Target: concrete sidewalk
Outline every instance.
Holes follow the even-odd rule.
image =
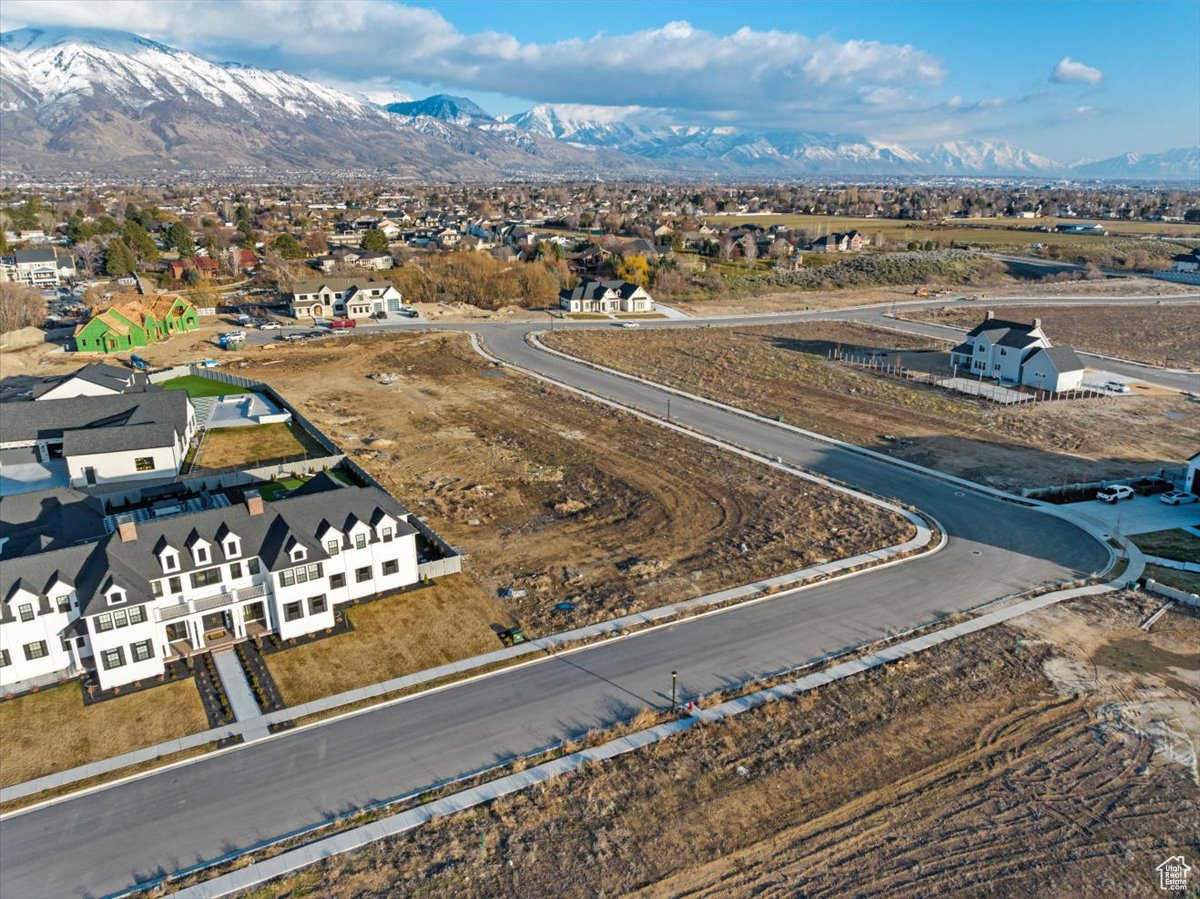
[[[233,649],[228,649],[213,653],[213,659],[225,692],[241,731],[247,742],[267,736],[269,732],[265,721],[239,659]]]

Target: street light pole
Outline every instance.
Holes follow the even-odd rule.
[[[671,709],[673,713],[676,709],[677,705],[676,696],[677,698],[677,672],[673,670],[671,673],[672,679]]]
[[[666,401],[667,410],[667,414],[666,416],[668,421],[672,420],[671,419],[670,404],[670,398],[668,397]]]

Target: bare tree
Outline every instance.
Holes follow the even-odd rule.
[[[5,333],[29,326],[42,327],[45,323],[47,312],[47,305],[45,300],[37,290],[15,283],[5,282],[0,284],[0,333]]]
[[[73,249],[74,257],[79,270],[86,275],[90,276],[95,274],[103,253],[99,242],[93,239],[77,243]]]

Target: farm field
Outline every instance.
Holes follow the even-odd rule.
[[[1135,306],[1124,305],[1068,306],[1007,306],[997,311],[998,317],[1027,322],[1040,317],[1044,329],[1054,343],[1071,345],[1078,349],[1159,366],[1200,370],[1200,304],[1163,304]],[[908,319],[967,328],[977,325],[982,315],[980,309],[950,306],[940,309],[901,311],[900,316]]]
[[[904,382],[832,362],[827,357],[832,348],[872,347],[899,351],[911,367],[918,367],[914,350],[945,351],[950,344],[857,325],[831,322],[809,322],[767,326],[626,332],[613,329],[558,331],[544,336],[545,343],[574,355],[769,416],[784,415],[788,423],[1006,490],[1128,476],[1177,466],[1194,452],[1195,435],[1200,429],[1200,406],[1176,395],[1084,400],[1007,409],[936,389]]]
[[[1082,895],[1160,896],[1155,868],[1167,855],[1200,852],[1200,790],[1195,767],[1200,619],[1170,612],[1147,634],[1137,626],[1154,604],[1135,594],[1066,602],[803,696],[772,703],[724,722],[698,727],[639,752],[567,776],[318,865],[251,892],[255,899],[312,895],[353,898],[391,892],[429,896],[703,896],[883,894],[910,898],[935,894],[1025,896],[1044,893],[1049,876]]]
[[[805,566],[817,559],[837,558],[907,539],[909,523],[820,488],[798,487],[794,479],[607,408],[591,404],[482,362],[462,334],[403,334],[383,340],[348,338],[331,345],[262,348],[249,353],[237,373],[268,382],[448,541],[468,552],[468,572],[491,597],[511,586],[517,595],[500,603],[532,635],[601,620]],[[381,371],[395,376],[390,386],[367,376]],[[553,607],[567,599],[574,609],[558,612]]]

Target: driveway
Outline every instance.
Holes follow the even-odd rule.
[[[1136,496],[1132,499],[1110,504],[1095,500],[1063,505],[1063,511],[1076,519],[1088,519],[1102,524],[1108,534],[1112,534],[1114,528],[1126,536],[1161,530],[1200,525],[1200,503],[1178,506],[1173,506],[1162,503],[1158,496]]]

